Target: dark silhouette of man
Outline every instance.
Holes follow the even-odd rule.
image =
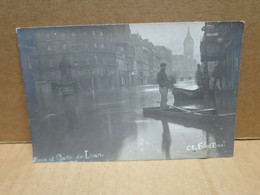
[[[202,80],[203,74],[201,70],[200,64],[197,64],[197,70],[195,76],[196,83],[199,87],[203,86],[203,84]]]
[[[162,109],[166,109],[167,107],[167,101],[168,89],[169,81],[167,77],[167,75],[165,71],[166,69],[166,65],[165,63],[161,63],[160,65],[161,69],[159,73],[157,75],[157,81],[159,85],[159,90],[161,95],[161,99],[160,106]]]

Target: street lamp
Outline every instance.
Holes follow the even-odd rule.
[[[133,87],[135,84],[134,78],[135,74],[133,70],[131,73],[131,83]]]
[[[74,63],[74,65],[76,69],[76,79],[78,82],[79,76],[79,72],[78,68],[79,64],[77,60],[75,60]]]

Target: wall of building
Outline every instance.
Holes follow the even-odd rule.
[[[202,62],[208,66],[209,63],[217,65],[219,63],[223,65],[223,79],[222,88],[236,92],[237,92],[238,88],[239,73],[240,67],[240,62],[242,39],[243,24],[239,22],[235,23],[226,22],[214,23],[210,22],[206,22],[204,29],[203,27],[204,33],[203,39],[201,43],[201,56]],[[213,80],[215,78],[209,73],[210,80]]]
[[[34,78],[38,83],[46,82],[50,83],[62,81],[62,76],[60,66],[63,58],[66,58],[71,67],[71,75],[74,81],[78,83],[79,87],[84,88],[104,88],[127,87],[152,83],[156,84],[156,75],[162,62],[166,63],[168,73],[172,74],[172,55],[170,50],[162,46],[155,46],[147,40],[142,39],[139,35],[131,35],[129,25],[112,25],[110,26],[60,27],[54,28],[41,28],[29,30],[27,33],[31,41],[31,50],[28,63],[33,72]]]

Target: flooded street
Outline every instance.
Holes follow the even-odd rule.
[[[56,94],[42,94],[38,97],[37,110],[34,115],[30,117],[30,124],[33,130],[32,131],[34,155],[39,160],[47,157],[47,161],[57,161],[80,161],[87,160],[91,161],[110,160],[142,160],[190,158],[202,158],[224,156],[228,156],[232,155],[233,145],[232,141],[234,124],[232,123],[209,123],[205,121],[198,121],[194,123],[187,123],[183,122],[166,120],[165,118],[156,119],[143,117],[143,108],[148,107],[158,107],[160,104],[160,93],[157,85],[145,85],[130,88],[112,89],[107,89],[98,91],[90,90],[81,90],[76,94],[67,96],[63,96]],[[192,89],[197,87],[192,80],[177,82],[177,87]],[[168,105],[174,105],[174,97],[169,89],[168,98]],[[205,107],[205,104],[201,105],[186,104],[182,106]],[[211,105],[216,106],[217,103]]]

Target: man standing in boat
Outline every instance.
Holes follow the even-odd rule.
[[[166,69],[166,65],[165,63],[161,63],[160,65],[161,69],[159,73],[158,71],[157,77],[157,81],[159,85],[159,89],[161,96],[161,101],[160,106],[162,109],[166,109],[168,107],[167,105],[167,101],[168,89],[169,81],[167,77],[167,75],[165,71]]]

